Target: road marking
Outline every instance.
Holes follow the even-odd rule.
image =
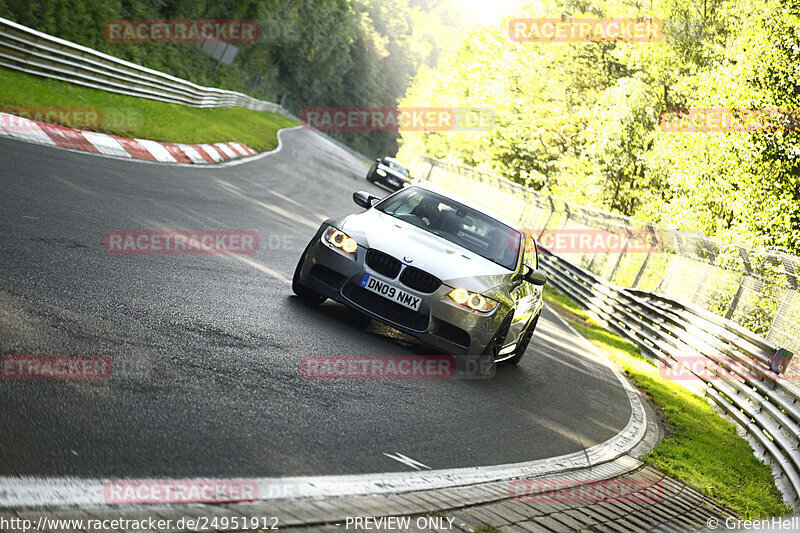
[[[281,273],[257,262],[247,257],[237,254],[220,254],[220,257],[237,260],[261,271],[279,280],[288,285],[290,285],[292,280]]]
[[[319,228],[320,222],[309,219],[300,215],[250,197],[245,194],[236,186],[219,178],[212,178],[216,183],[218,188],[223,190],[232,195],[251,202],[265,209],[274,213],[287,220],[296,222],[305,225],[314,230]]]
[[[413,468],[416,470],[420,470],[420,467],[430,470],[430,467],[422,463],[417,461],[397,452],[396,451],[396,455],[387,454],[385,452],[382,454],[388,457]]]
[[[66,146],[61,146],[57,143],[34,121],[14,116],[25,128],[18,127],[10,130],[0,125],[0,136],[41,145],[46,145],[73,152],[90,155],[147,164],[169,164],[173,166],[199,169],[204,168],[219,168],[235,166],[252,162],[277,153],[281,151],[282,145],[281,135],[283,132],[303,129],[303,125],[280,129],[277,133],[278,145],[274,150],[257,153],[245,146],[253,155],[232,160],[222,161],[212,165],[176,162],[175,158],[167,159],[161,151],[152,146],[148,147],[137,139],[114,139],[123,144],[135,142],[140,145],[142,149],[153,156],[154,160],[132,158],[127,156],[122,156],[96,151],[88,151]],[[200,150],[206,151],[199,145],[192,145],[201,156]],[[150,148],[159,153],[163,160],[155,156]],[[215,150],[216,157],[220,157],[220,152]],[[210,160],[216,160],[212,155],[208,155]],[[87,141],[87,146],[91,146],[95,150],[92,144]],[[11,116],[1,112],[0,116]],[[147,141],[157,144],[155,141]]]
[[[649,421],[640,394],[615,366],[558,315],[548,310],[548,315],[552,315],[577,337],[575,343],[587,347],[582,356],[601,361],[619,379],[631,405],[631,416],[625,428],[612,437],[587,449],[559,456],[519,463],[419,471],[340,475],[270,478],[255,478],[260,502],[284,500],[289,496],[296,498],[317,498],[385,494],[455,487],[475,484],[549,475],[613,462],[628,471],[638,468],[641,463],[627,454],[638,447],[638,456],[653,448],[657,432],[647,432]],[[113,479],[103,478],[12,476],[0,476],[0,509],[46,506],[90,506],[105,505],[104,485]],[[226,257],[246,260],[241,256],[231,255]]]

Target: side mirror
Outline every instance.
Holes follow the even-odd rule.
[[[376,163],[381,163],[381,159],[379,157],[377,160],[376,158]]]
[[[527,272],[523,275],[523,279],[534,285],[541,286],[546,285],[546,277],[542,271],[534,269],[527,267]]]
[[[379,198],[365,191],[359,191],[353,193],[353,201],[358,205],[366,209],[372,208],[372,201],[379,200]]]

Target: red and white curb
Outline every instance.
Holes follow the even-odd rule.
[[[161,162],[166,163],[199,164],[218,163],[243,157],[253,156],[257,153],[242,143],[231,142],[208,144],[184,144],[118,137],[114,135],[80,130],[33,120],[5,113],[0,113],[0,135],[26,140],[48,145],[117,157]]]

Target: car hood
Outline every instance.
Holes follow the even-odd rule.
[[[509,281],[513,275],[511,271],[468,250],[426,231],[374,209],[370,209],[362,213],[355,214],[331,222],[357,241],[360,245],[379,250],[415,267],[423,270],[437,277],[450,287],[460,287],[475,292],[483,292]],[[409,262],[405,259],[410,257],[413,261]]]

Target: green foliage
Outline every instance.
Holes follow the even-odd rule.
[[[283,128],[297,126],[297,122],[282,115],[236,107],[214,108],[198,108],[127,96],[79,86],[60,81],[40,78],[27,74],[0,68],[0,108],[41,108],[56,107],[93,108],[99,110],[101,131],[125,137],[194,144],[234,141],[243,143],[255,150],[260,151],[273,149],[278,145],[277,131]]]
[[[406,105],[489,106],[499,116],[493,130],[478,132],[404,133],[401,157],[409,158],[420,152],[496,172],[518,182],[576,202],[629,215],[683,231],[714,236],[726,241],[778,247],[800,255],[800,68],[800,1],[791,0],[660,0],[647,4],[620,3],[613,0],[558,0],[545,6],[531,2],[524,15],[531,17],[643,17],[663,20],[664,41],[649,43],[513,43],[506,34],[506,24],[469,31],[457,47],[443,56],[435,69],[421,69],[403,100]],[[780,127],[762,131],[686,132],[667,131],[659,126],[662,111],[675,108],[734,109],[778,108],[785,111]]]
[[[0,0],[0,16],[39,30],[151,68],[161,70],[196,83],[244,92],[263,99],[280,102],[297,114],[307,107],[393,107],[404,92],[412,75],[422,63],[435,64],[441,43],[447,42],[466,23],[453,13],[453,1],[387,0],[96,0],[89,2],[70,0]],[[106,41],[103,30],[106,21],[118,19],[253,19],[259,23],[259,35],[256,42],[236,44],[240,51],[231,66],[219,65],[195,44],[163,43],[111,43]],[[397,134],[393,132],[361,132],[339,135],[340,139],[370,155],[394,154],[397,149]],[[447,35],[437,35],[431,25],[441,23]],[[411,24],[429,20],[429,26],[418,31]]]

